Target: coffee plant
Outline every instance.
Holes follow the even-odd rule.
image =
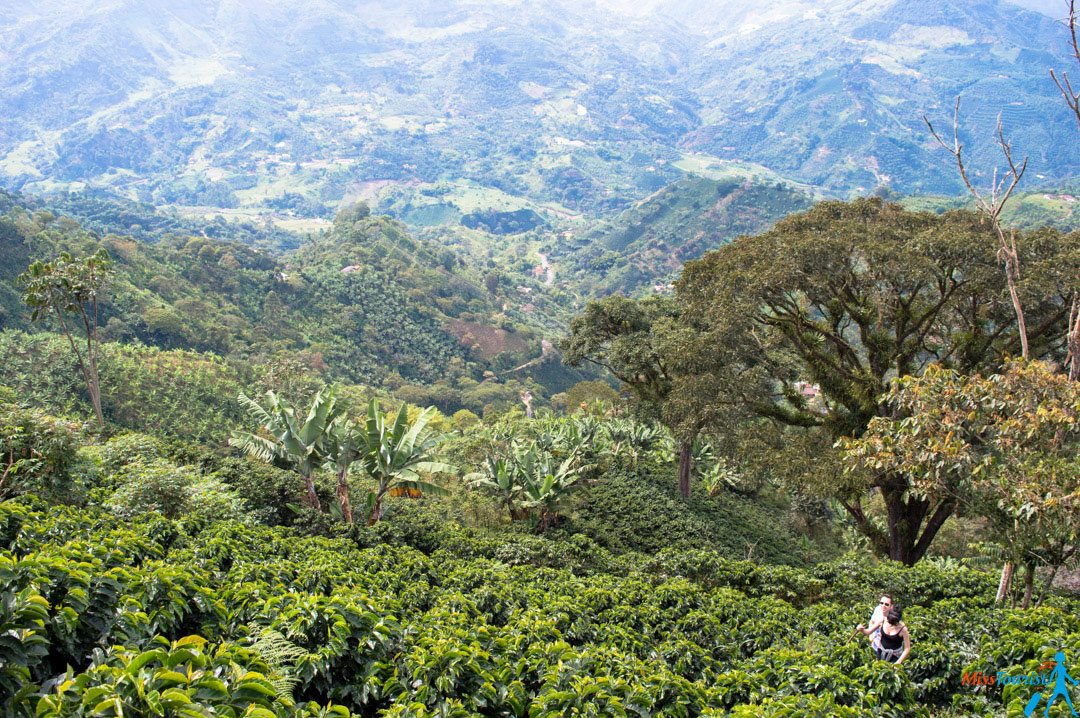
[[[430,526],[424,534],[359,528],[349,537],[318,537],[248,523],[171,520],[154,513],[124,521],[103,509],[65,507],[24,496],[0,504],[0,704],[10,716],[515,716],[861,716],[964,715],[1020,712],[1032,693],[1022,687],[964,686],[964,671],[1027,673],[1060,650],[1080,656],[1080,602],[1054,595],[1039,610],[1021,611],[993,607],[995,576],[962,566],[876,564],[851,556],[805,569],[732,560],[706,550],[613,556],[580,535],[566,542],[506,533],[497,538],[453,527]],[[875,661],[865,643],[848,639],[885,588],[902,604],[916,649],[902,666]]]

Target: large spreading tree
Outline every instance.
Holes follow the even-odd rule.
[[[1022,351],[1011,300],[996,257],[993,228],[974,213],[959,211],[940,215],[911,211],[873,198],[844,202],[823,202],[808,212],[786,218],[767,233],[740,239],[687,265],[675,289],[680,311],[699,325],[702,345],[732,343],[731,327],[748,322],[737,340],[748,354],[757,353],[755,378],[739,389],[743,403],[761,416],[836,439],[861,436],[875,417],[888,416],[893,409],[882,399],[894,378],[920,374],[931,365],[945,366],[963,374],[996,368]],[[912,492],[908,476],[899,471],[844,473],[837,455],[815,457],[820,491],[835,496],[879,552],[910,565],[924,556],[936,533],[957,508],[957,499],[947,494]],[[1059,358],[1064,354],[1069,303],[1080,273],[1080,235],[1043,230],[1016,238],[1024,273],[1016,281],[1027,319],[1027,337],[1032,357]],[[871,490],[879,491],[887,510],[885,527],[877,525],[864,503]]]
[[[684,498],[690,495],[694,440],[706,429],[718,430],[739,412],[739,405],[731,400],[738,384],[749,381],[749,371],[738,343],[730,340],[736,335],[733,327],[744,323],[712,324],[710,340],[703,343],[703,326],[696,318],[686,315],[672,297],[652,297],[640,300],[614,295],[588,304],[583,312],[571,322],[570,333],[563,343],[564,360],[573,367],[587,361],[608,370],[633,394],[638,414],[644,419],[658,420],[670,429],[678,444],[678,487]],[[722,332],[727,340],[716,339]]]

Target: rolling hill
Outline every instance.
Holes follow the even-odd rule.
[[[32,328],[15,279],[32,259],[47,258],[62,250],[82,255],[104,246],[116,262],[116,277],[101,311],[102,340],[208,353],[243,363],[271,361],[287,355],[327,378],[393,389],[451,411],[467,406],[478,411],[491,402],[517,401],[518,389],[529,387],[540,400],[576,381],[580,373],[561,367],[535,326],[561,309],[543,297],[522,295],[510,281],[484,282],[485,268],[446,248],[412,237],[400,223],[356,205],[340,212],[329,230],[305,240],[297,250],[273,253],[235,241],[184,233],[160,215],[141,214],[136,206],[116,204],[111,216],[105,199],[89,204],[96,218],[86,225],[44,202],[0,190],[0,331]],[[144,241],[98,229],[130,222],[149,228],[164,224]],[[84,207],[87,201],[68,199],[71,206]]]
[[[132,1],[86,4],[10,2],[0,12],[0,182],[35,193],[94,187],[157,205],[286,217],[331,216],[337,203],[359,197],[427,210],[403,215],[414,223],[456,223],[471,212],[531,210],[550,222],[610,216],[685,175],[679,164],[689,156],[718,163],[737,159],[843,196],[886,185],[900,192],[954,193],[958,188],[943,156],[933,151],[922,123],[923,113],[944,121],[957,93],[965,97],[964,135],[978,169],[988,172],[995,158],[988,134],[999,111],[1018,148],[1047,185],[1068,177],[1080,163],[1080,150],[1046,70],[1066,65],[1064,29],[1044,14],[995,0],[856,0],[695,3],[679,0],[645,3],[403,2],[309,0],[287,4],[230,0]]]

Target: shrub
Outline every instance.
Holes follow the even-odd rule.
[[[82,429],[80,424],[50,415],[35,409],[22,409],[7,405],[0,405],[0,500],[21,494],[34,493],[59,501],[76,501],[83,487],[76,485],[75,468]]]
[[[302,485],[295,472],[290,472],[251,458],[229,457],[211,464],[213,474],[225,484],[250,507],[249,512],[254,520],[270,525],[291,525],[297,517],[292,507],[299,503]]]
[[[654,553],[666,548],[709,548],[733,558],[748,558],[769,563],[802,564],[804,559],[798,543],[793,539],[797,534],[785,511],[778,507],[771,507],[764,499],[754,500],[725,493],[711,498],[698,486],[688,501],[677,494],[674,481],[666,469],[645,463],[638,471],[615,467],[580,491],[579,500],[570,514],[571,520],[563,533],[583,533],[610,550]]]
[[[156,438],[146,434],[135,432],[125,432],[110,438],[97,451],[102,471],[108,474],[113,474],[118,472],[128,465],[140,460],[148,462],[165,457],[165,451],[161,442]]]
[[[126,518],[155,511],[171,519],[182,518],[210,521],[221,520],[240,520],[246,516],[246,506],[218,476],[201,474],[192,467],[175,465],[165,459],[144,459],[138,457],[125,465],[115,477],[118,487],[107,501],[107,506],[117,514]]]

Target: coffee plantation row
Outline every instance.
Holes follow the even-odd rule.
[[[8,715],[67,716],[531,716],[905,716],[1019,714],[1033,688],[961,685],[964,671],[1028,673],[1059,650],[1080,657],[1080,603],[1052,595],[1040,609],[1025,611],[993,608],[994,576],[971,568],[923,563],[913,568],[846,558],[804,569],[735,561],[704,551],[614,556],[581,536],[561,542],[521,534],[493,535],[419,520],[424,508],[410,508],[394,523],[336,538],[300,536],[287,529],[246,524],[173,521],[151,515],[126,523],[103,511],[56,506],[27,496],[0,504],[0,700]],[[916,648],[903,666],[875,661],[864,642],[849,639],[853,625],[866,619],[878,593],[887,587],[904,606]]]

